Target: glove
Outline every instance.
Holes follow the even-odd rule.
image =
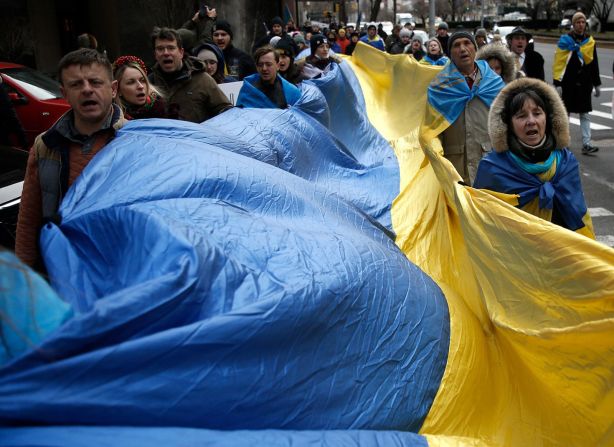
[[[601,92],[600,93],[600,88],[599,86],[595,86],[594,89],[594,95],[595,97],[599,97]]]
[[[562,97],[562,86],[556,86],[556,90],[560,97]]]

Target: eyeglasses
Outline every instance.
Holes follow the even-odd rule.
[[[175,45],[165,45],[167,46],[160,45],[162,46],[157,46],[155,47],[155,51],[158,53],[164,53],[165,51],[172,52],[178,49],[179,48]]]

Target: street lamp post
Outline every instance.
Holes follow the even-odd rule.
[[[434,38],[435,34],[435,0],[429,0],[429,36]]]

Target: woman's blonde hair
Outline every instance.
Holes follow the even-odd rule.
[[[163,97],[163,93],[150,83],[146,72],[138,62],[134,61],[128,61],[118,66],[114,66],[113,78],[118,82],[118,93],[114,99],[115,103],[118,104],[124,111],[130,104],[124,101],[120,93],[121,91],[121,80],[126,68],[132,68],[138,70],[144,78],[146,87],[146,95],[150,96],[153,99],[157,97]]]

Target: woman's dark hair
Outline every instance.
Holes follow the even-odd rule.
[[[505,102],[502,119],[511,131],[512,127],[512,117],[522,109],[526,101],[530,99],[545,112],[546,118],[546,132],[550,134],[552,127],[551,117],[553,112],[552,106],[548,100],[537,91],[531,88],[521,87],[516,90],[511,92],[510,92]]]

